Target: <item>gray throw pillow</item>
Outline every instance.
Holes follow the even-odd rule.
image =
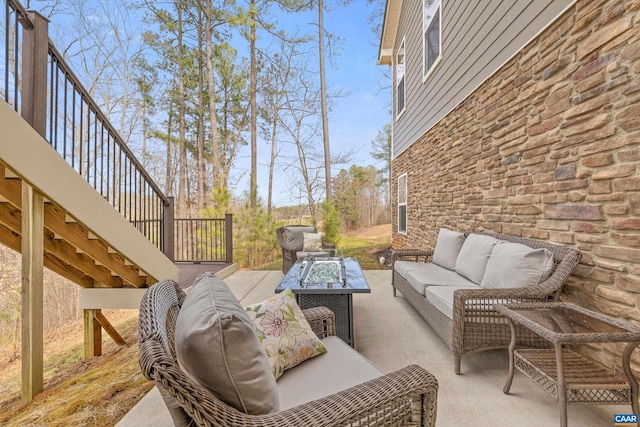
[[[433,263],[450,270],[453,270],[459,253],[465,240],[465,237],[463,233],[454,231],[448,229],[442,228],[439,232],[436,245],[433,256]]]
[[[279,408],[279,397],[274,377],[263,346],[260,342],[254,327],[245,310],[239,303],[226,284],[212,273],[205,273],[197,278],[185,299],[176,321],[175,343],[178,362],[189,378],[205,387],[221,400],[243,412],[256,415],[277,412]]]
[[[479,234],[470,234],[465,240],[463,245],[456,260],[455,267],[456,272],[477,284],[481,283],[491,253],[498,240],[493,237]]]
[[[495,246],[488,262],[481,286],[485,288],[513,288],[530,286],[539,284],[549,277],[554,267],[553,254],[545,248],[535,249],[522,244],[507,242],[500,242]]]

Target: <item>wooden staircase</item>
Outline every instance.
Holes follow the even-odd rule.
[[[44,214],[44,266],[84,288],[105,287],[103,288],[145,287],[159,280],[142,270],[114,249],[105,241],[93,234],[64,209],[52,202],[45,199]],[[4,164],[0,162],[0,243],[16,251],[21,253],[22,213],[22,180]]]
[[[0,243],[22,254],[22,318],[23,402],[29,401],[43,389],[43,323],[42,300],[44,286],[42,270],[45,267],[81,286],[79,303],[84,314],[85,358],[100,355],[102,351],[102,330],[106,331],[117,343],[124,344],[123,340],[101,312],[102,308],[136,308],[145,288],[159,280],[178,279],[178,270],[174,263],[168,258],[77,173],[35,130],[8,105],[0,102],[0,122],[3,126],[3,133],[0,137]],[[89,302],[83,305],[83,292]]]

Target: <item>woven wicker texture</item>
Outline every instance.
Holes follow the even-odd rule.
[[[353,339],[352,332],[352,318],[353,320],[352,305],[350,302],[351,295],[347,294],[297,294],[296,298],[299,305],[302,309],[306,309],[319,306],[326,307],[334,313],[335,319],[335,334],[347,343],[352,345]]]
[[[139,322],[139,347],[140,365],[143,375],[158,386],[177,425],[226,426],[388,426],[435,426],[438,383],[434,376],[419,366],[412,365],[333,395],[278,413],[267,415],[247,415],[223,403],[205,389],[190,381],[178,365],[175,355],[173,335],[177,316],[185,295],[174,281],[164,281],[156,284],[147,290],[141,303]],[[334,333],[333,313],[326,308],[318,307],[304,312],[315,333],[321,338]]]
[[[567,426],[567,404],[631,404],[632,412],[638,414],[638,384],[630,367],[630,359],[631,355],[640,342],[640,328],[617,319],[573,304],[558,302],[535,302],[498,305],[496,310],[508,318],[511,326],[518,324],[531,330],[553,343],[554,350],[524,349],[516,350],[516,329],[512,329],[512,340],[509,350],[509,375],[503,391],[509,393],[515,369],[519,370],[559,401],[561,426]],[[605,343],[627,343],[622,355],[622,365],[624,376],[614,372],[564,346],[583,343]]]
[[[583,356],[569,349],[562,349],[562,355],[567,403],[572,404],[592,403],[599,404],[631,404],[631,388],[629,382],[623,374],[615,374]],[[514,360],[516,368],[534,381],[544,390],[557,399],[558,395],[556,356],[554,350],[529,349],[521,349],[514,352],[515,356]]]
[[[460,374],[460,362],[463,354],[500,348],[508,348],[512,336],[505,318],[495,311],[494,305],[499,304],[522,302],[549,301],[557,300],[563,284],[580,261],[580,253],[574,249],[542,241],[511,235],[485,232],[481,233],[501,240],[523,244],[535,249],[544,247],[554,255],[554,270],[547,280],[534,286],[518,288],[490,289],[465,289],[454,291],[453,321],[444,316],[423,297],[419,294],[398,274],[393,275],[392,284],[395,296],[396,289],[400,290],[407,299],[429,322],[433,328],[451,348],[454,354],[454,368],[456,373]],[[431,262],[432,250],[393,250],[391,260],[414,260],[418,262]],[[549,343],[531,330],[518,327],[518,346],[529,347],[549,347]],[[438,320],[431,324],[431,319]]]

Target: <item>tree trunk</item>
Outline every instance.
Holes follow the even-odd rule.
[[[251,211],[254,212],[257,204],[257,119],[256,94],[257,80],[256,49],[256,21],[255,0],[251,0],[249,13],[250,37],[250,106],[251,114],[250,118],[251,150],[250,197],[250,203]]]
[[[182,18],[182,2],[177,0],[176,5],[178,17],[177,39],[178,57],[178,67],[179,71],[178,80],[179,134],[179,175],[177,205],[177,213],[178,217],[184,217],[186,209],[186,184],[187,150],[185,138],[186,129],[185,108],[184,71],[184,62]]]
[[[197,208],[200,213],[205,209],[206,200],[205,178],[206,172],[205,158],[204,149],[205,142],[204,133],[204,76],[202,56],[200,53],[198,56],[198,156],[197,163],[198,201]],[[201,30],[202,26],[202,9],[198,8],[198,20],[199,24],[198,35],[198,51],[202,53],[203,41],[203,34]]]
[[[172,157],[171,144],[172,138],[173,110],[174,104],[171,96],[169,102],[169,107],[167,125],[166,150],[166,155],[165,190],[164,188],[165,194],[169,195],[173,194],[172,181],[173,183],[171,166],[173,161]]]
[[[300,169],[302,173],[307,194],[308,204],[312,221],[312,225],[317,228],[316,210],[315,201],[313,195],[313,189],[306,162],[306,156],[304,152],[303,148],[298,138],[296,138],[296,144],[298,152],[298,156],[300,164]]]
[[[205,26],[205,31],[207,78],[209,93],[209,107],[211,134],[212,152],[213,180],[213,189],[217,188],[221,185],[219,177],[221,172],[220,158],[217,126],[217,114],[215,100],[215,85],[213,73],[214,71],[213,61],[212,32],[212,17],[211,19],[212,4],[212,0],[207,0],[205,14],[206,19]]]
[[[321,93],[321,108],[323,135],[325,169],[326,189],[326,197],[327,201],[331,200],[331,175],[330,152],[329,132],[328,121],[327,100],[325,74],[324,53],[324,39],[323,16],[323,0],[318,0],[318,18],[319,38],[318,42],[319,46],[320,85]]]
[[[272,208],[273,178],[277,149],[276,145],[277,143],[277,122],[278,124],[277,112],[273,120],[273,124],[271,140],[271,153],[269,169],[268,187],[268,191],[267,214],[271,218]]]

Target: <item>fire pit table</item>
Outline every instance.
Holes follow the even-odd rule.
[[[353,293],[371,293],[370,289],[359,264],[355,257],[306,257],[297,261],[287,273],[274,292],[278,293],[290,288],[295,295],[299,306],[303,309],[321,306],[325,306],[334,312],[335,318],[336,335],[353,347],[355,346],[353,323]]]

